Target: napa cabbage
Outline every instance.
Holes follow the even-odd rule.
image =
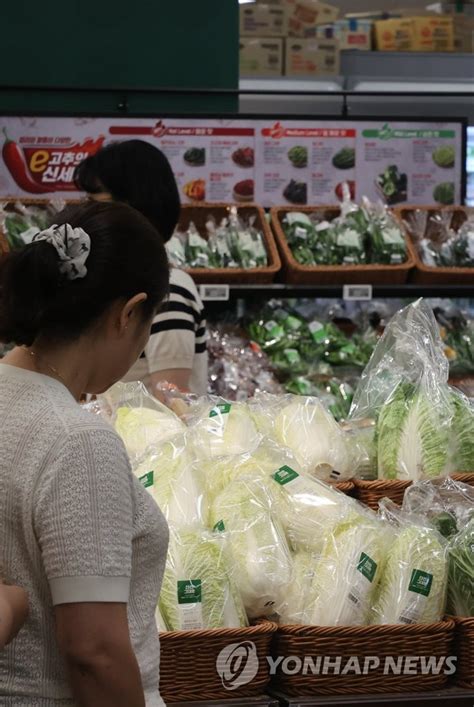
[[[407,383],[401,383],[396,388],[393,394],[382,407],[377,423],[377,448],[379,477],[391,479],[415,480],[425,477],[436,477],[446,472],[448,463],[449,429],[444,416],[421,388]]]
[[[465,397],[458,393],[453,391],[451,395],[453,414],[450,437],[452,452],[452,460],[451,464],[453,472],[463,473],[474,472],[474,407]]]
[[[229,540],[236,571],[236,581],[248,615],[252,618],[271,614],[275,605],[280,599],[282,586],[288,583],[291,575],[291,556],[282,528],[272,515],[270,502],[264,486],[248,476],[233,481],[217,496],[211,507],[211,523],[217,526],[222,525],[229,536]]]
[[[465,527],[451,541],[449,547],[449,569],[448,592],[448,613],[463,617],[474,617],[474,516]]]
[[[273,498],[274,513],[277,513],[294,550],[308,550],[312,552],[321,552],[328,533],[352,511],[356,503],[340,492],[325,483],[307,475],[299,474],[289,466],[284,465],[273,473],[274,488],[277,494]]]
[[[178,528],[190,526],[200,526],[206,523],[207,517],[207,508],[204,503],[203,494],[194,467],[194,460],[190,451],[186,444],[186,435],[179,435],[152,448],[143,460],[132,468],[134,473],[153,497],[169,523]]]
[[[202,530],[178,530],[171,527],[167,560],[160,597],[159,608],[164,621],[169,630],[181,630],[223,628],[236,628],[247,625],[247,621],[241,599],[234,583],[232,562],[228,550],[226,537],[218,533],[212,533]]]
[[[317,398],[303,397],[297,397],[289,403],[285,405],[276,417],[274,424],[274,432],[275,440],[292,451],[303,470],[323,480],[344,480],[352,477],[357,463],[355,452],[355,445],[349,446],[349,437]]]
[[[205,406],[200,412],[192,425],[192,441],[198,457],[206,459],[213,459],[217,457],[239,455],[250,453],[255,450],[261,440],[246,403],[220,403],[213,406]]]
[[[386,561],[375,599],[370,623],[379,624],[397,624],[432,623],[440,621],[445,611],[448,566],[445,541],[439,533],[432,528],[413,524],[405,524],[400,527],[388,550]]]
[[[171,437],[184,431],[185,427],[179,418],[170,410],[156,401],[156,408],[140,407],[128,407],[124,406],[117,408],[115,416],[115,429],[122,439],[129,455],[132,460],[140,457],[152,446],[160,444]]]
[[[305,551],[296,553],[292,578],[286,595],[284,605],[279,610],[283,622],[325,626],[340,626],[362,625],[367,623],[376,589],[383,567],[388,540],[388,531],[384,524],[369,514],[355,512],[340,523],[327,535],[321,555]]]

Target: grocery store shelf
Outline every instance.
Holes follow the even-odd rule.
[[[430,707],[445,704],[455,707],[472,707],[474,703],[474,691],[455,688],[449,688],[445,690],[423,693],[397,694],[359,695],[318,696],[301,698],[287,697],[279,693],[273,693],[279,699],[281,707],[346,707],[354,705],[358,707],[379,707],[383,705],[387,707],[406,707],[410,705],[417,707]]]
[[[267,285],[229,285],[229,299],[233,300],[250,298],[261,299],[284,298],[343,298],[343,286],[292,285],[282,284],[269,284]],[[463,286],[449,285],[443,286],[400,285],[374,286],[372,290],[372,298],[416,298],[420,297],[441,298],[447,297],[458,298],[474,298],[474,281],[472,286]],[[208,285],[212,288],[220,286]]]

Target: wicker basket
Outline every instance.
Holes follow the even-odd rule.
[[[384,479],[371,481],[354,479],[355,493],[357,499],[377,512],[379,506],[379,502],[382,498],[387,497],[395,503],[400,506],[402,505],[405,491],[412,483],[411,481],[395,480],[386,480]],[[459,473],[450,475],[453,480],[474,486],[474,473]]]
[[[281,207],[272,207],[271,212],[271,220],[273,229],[282,257],[287,282],[294,284],[330,285],[349,284],[363,284],[384,285],[388,283],[393,284],[404,284],[408,279],[409,274],[415,265],[414,257],[415,253],[409,238],[407,236],[407,261],[400,265],[379,265],[375,264],[346,266],[303,266],[296,261],[288,244],[282,225],[283,218],[288,213],[296,210],[295,208]],[[327,220],[332,220],[340,214],[340,208],[333,206],[324,206],[320,207],[298,207],[297,211],[309,214],[317,211]]]
[[[449,617],[454,619],[456,625],[455,632],[455,652],[458,657],[457,668],[455,679],[457,686],[474,690],[474,618]]]
[[[433,624],[395,625],[343,627],[280,626],[273,645],[273,655],[307,659],[308,668],[291,674],[281,669],[284,661],[280,665],[274,683],[275,689],[285,694],[298,697],[320,695],[342,694],[347,695],[379,693],[422,692],[445,688],[448,678],[441,669],[440,674],[422,673],[419,662],[416,674],[396,674],[386,659],[392,657],[395,663],[405,657],[422,656],[446,657],[451,655],[455,624],[452,619]],[[334,668],[323,675],[324,658],[333,660],[341,658],[341,671],[351,657],[357,657],[362,673],[365,659],[367,668],[375,664],[374,657],[381,661],[378,667],[366,670],[366,674],[357,674],[353,668],[345,674],[335,674]],[[297,668],[294,660],[289,660],[288,668]],[[312,671],[308,659],[315,661],[316,669]],[[318,672],[318,656],[321,662]]]
[[[461,207],[454,207],[436,208],[424,206],[422,207],[407,207],[395,209],[394,212],[402,224],[413,247],[415,264],[415,269],[412,276],[413,282],[424,285],[437,285],[470,284],[474,286],[474,268],[448,267],[434,267],[425,265],[422,260],[419,254],[418,249],[405,224],[405,219],[412,213],[417,210],[427,211],[430,216],[445,211],[454,212],[454,218],[453,225],[456,231],[466,220],[469,212],[474,213],[472,209]]]
[[[356,498],[360,501],[374,510],[377,511],[379,507],[379,502],[382,498],[386,497],[390,499],[398,505],[402,504],[405,491],[411,484],[411,481],[394,480],[378,480],[370,481],[355,479],[354,482],[355,486]]]
[[[342,482],[334,483],[333,486],[339,491],[349,496],[355,496],[355,484],[351,481],[346,481]]]
[[[238,206],[238,213],[245,220],[255,216],[255,227],[263,233],[268,259],[268,264],[262,267],[245,269],[241,268],[219,268],[215,269],[199,268],[193,268],[186,270],[197,283],[214,284],[267,284],[273,282],[275,275],[281,270],[281,261],[271,229],[266,219],[263,209],[256,205]],[[178,228],[182,231],[186,231],[192,221],[202,236],[206,239],[206,223],[212,215],[218,224],[229,212],[230,204],[221,204],[206,203],[197,205],[183,205]]]
[[[270,646],[273,636],[277,629],[277,625],[267,621],[260,621],[257,625],[246,628],[228,629],[218,629],[164,632],[160,636],[161,647],[160,670],[160,692],[165,703],[205,700],[227,699],[231,696],[238,697],[249,697],[263,695],[270,679],[268,662],[266,658],[270,653]],[[242,644],[251,651],[255,651],[258,659],[258,670],[252,680],[231,691],[225,688],[216,666],[220,652],[234,644]],[[257,662],[255,658],[246,665],[257,668]]]

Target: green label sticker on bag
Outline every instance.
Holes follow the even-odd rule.
[[[323,340],[326,336],[326,331],[322,323],[314,321],[309,324],[309,328],[313,339],[315,342],[319,342]]]
[[[290,364],[295,364],[300,362],[300,356],[299,352],[295,349],[284,349],[284,354]]]
[[[213,531],[218,532],[224,532],[225,530],[225,525],[223,520],[219,520],[215,525],[214,524]]]
[[[148,488],[154,485],[154,471],[152,470],[141,476],[140,475],[139,480],[145,488]]]
[[[177,592],[178,604],[190,604],[201,603],[202,599],[202,593],[201,580],[177,580]]]
[[[210,411],[209,416],[211,418],[215,417],[219,415],[229,414],[231,410],[232,405],[229,403],[222,403],[224,404],[219,404],[217,405]]]
[[[418,569],[414,569],[412,573],[409,585],[409,591],[411,591],[422,595],[428,597],[430,593],[432,585],[433,579],[433,575]]]
[[[302,327],[302,321],[291,315],[289,315],[286,319],[286,324],[288,328],[295,331]]]
[[[362,552],[357,566],[357,570],[365,577],[370,581],[368,582],[373,582],[376,573],[377,567],[377,563],[369,556],[365,553]]]
[[[280,485],[284,485],[290,482],[299,477],[298,473],[290,467],[286,465],[284,465],[277,470],[271,477]]]

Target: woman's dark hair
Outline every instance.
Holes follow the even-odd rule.
[[[177,184],[169,162],[161,150],[142,140],[130,140],[110,144],[87,158],[77,166],[74,175],[75,184],[79,190],[92,194],[96,194],[105,191],[110,193],[114,200],[127,203],[145,215],[157,229],[165,242],[171,238],[179,219],[180,211],[180,199]]]
[[[73,340],[89,329],[113,302],[120,299],[126,300],[141,292],[147,293],[147,299],[142,305],[144,318],[151,316],[167,294],[169,282],[169,267],[164,243],[151,223],[136,210],[124,204],[90,202],[81,205],[68,207],[53,220],[58,225],[69,223],[73,228],[80,227],[91,237],[91,250],[86,262],[87,273],[85,277],[72,280],[60,273],[58,255],[54,246],[45,241],[38,241],[5,255],[0,261],[0,341],[31,345],[39,335],[56,340]]]

